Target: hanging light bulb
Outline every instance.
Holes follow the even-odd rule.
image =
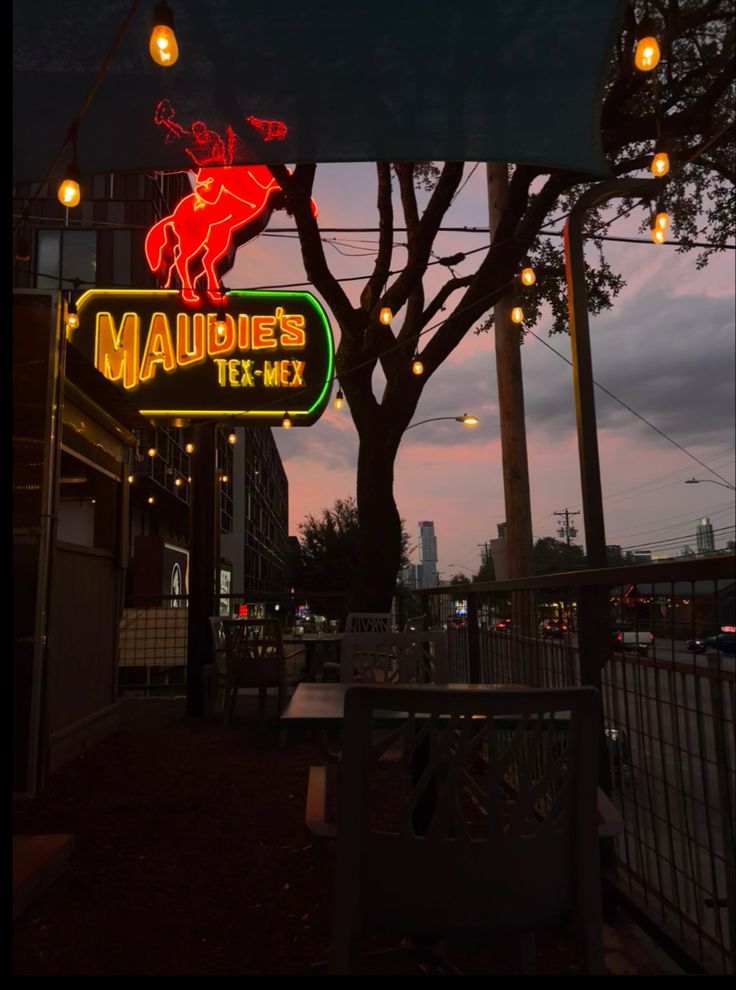
[[[226,473],[221,476],[221,481],[224,485],[225,484],[229,482],[229,477]]]
[[[149,496],[147,500],[148,504],[152,505],[155,504],[155,497],[151,495],[152,496]]]
[[[194,453],[195,447],[194,443],[189,442],[185,444],[185,452],[190,455]]]
[[[174,30],[174,18],[172,12],[165,0],[155,7],[153,14],[153,25],[149,42],[149,53],[154,62],[165,67],[171,66],[177,61],[179,53],[178,45]]]
[[[227,436],[227,441],[232,445],[237,444],[237,435],[234,429],[231,429]]]
[[[74,300],[71,297],[67,305],[66,320],[66,327],[71,330],[76,329],[79,325],[79,319],[76,304]]]
[[[393,317],[392,310],[388,307],[383,307],[380,312],[379,317],[381,323],[385,325],[389,325]]]
[[[653,174],[658,177],[662,177],[668,173],[670,166],[669,157],[667,153],[663,151],[658,151],[655,154],[650,165],[650,169]]]
[[[525,267],[521,272],[520,277],[523,284],[527,286],[531,286],[536,280],[536,276],[533,269],[530,267]]]
[[[635,52],[634,60],[636,68],[644,72],[652,71],[657,65],[660,59],[660,47],[655,37],[651,36],[642,37],[638,42]]]
[[[135,475],[134,474],[130,474],[128,477],[128,481],[130,484],[134,483],[135,477]]]
[[[666,211],[660,210],[656,215],[654,222],[654,226],[662,231],[666,231],[670,223],[670,217]]]
[[[174,480],[174,484],[176,487],[180,487],[183,483],[183,479],[179,477],[178,477]]]
[[[517,324],[521,323],[524,317],[523,311],[521,307],[517,306],[512,308],[510,316],[512,321]]]
[[[149,447],[147,452],[148,456],[152,458],[156,456],[157,452],[156,448],[152,446],[153,447]]]
[[[285,429],[289,429],[293,426],[292,421],[289,416],[288,412],[284,414],[281,425]]]
[[[26,262],[30,261],[30,243],[27,230],[24,226],[20,232],[17,239],[15,257],[18,262]]]
[[[338,389],[336,396],[334,400],[333,405],[335,409],[340,410],[344,403],[344,397],[341,389]]]
[[[655,225],[651,229],[651,236],[653,243],[660,244],[664,243],[666,238],[664,229],[659,227]]]
[[[80,183],[80,173],[75,158],[71,165],[66,168],[65,175],[57,190],[57,197],[60,203],[64,206],[70,208],[76,207],[79,203],[81,198]]]
[[[422,362],[416,353],[412,365],[412,373],[417,376],[422,375],[424,371],[424,367]]]

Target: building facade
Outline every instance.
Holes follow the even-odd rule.
[[[699,520],[696,529],[696,543],[698,553],[711,552],[715,550],[715,545],[713,528],[709,518],[705,517]]]
[[[427,588],[438,586],[437,553],[437,542],[433,521],[419,521],[418,526],[418,539],[421,573],[420,577],[421,583],[420,587]]]

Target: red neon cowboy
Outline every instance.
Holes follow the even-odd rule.
[[[193,305],[200,302],[201,296],[196,284],[203,279],[207,296],[213,304],[224,302],[218,269],[230,270],[237,248],[263,231],[274,209],[283,208],[282,198],[274,195],[282,190],[266,165],[232,166],[237,135],[228,125],[225,140],[216,132],[209,130],[203,121],[194,121],[189,132],[174,120],[174,112],[168,100],[162,100],[156,107],[154,121],[168,130],[167,136],[186,141],[185,152],[198,167],[194,192],[182,198],[170,215],[157,222],[149,231],[145,240],[145,253],[150,269],[168,288],[175,271],[181,283],[183,301]],[[317,207],[312,199],[312,210],[317,216]]]

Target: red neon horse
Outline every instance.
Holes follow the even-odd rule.
[[[199,167],[194,192],[182,198],[170,215],[157,222],[149,231],[145,240],[145,255],[150,268],[168,288],[175,272],[182,286],[182,301],[192,305],[199,303],[201,295],[196,286],[203,279],[207,296],[212,303],[219,304],[225,300],[220,285],[221,275],[232,267],[236,249],[260,233],[266,226],[274,209],[284,208],[280,186],[266,165],[231,166],[236,138],[231,128],[227,127],[227,143],[201,121],[194,122],[189,133],[173,120],[174,113],[167,101],[160,101],[154,119],[177,138],[190,137],[194,142],[184,149]],[[312,199],[312,210],[317,216],[317,207]]]

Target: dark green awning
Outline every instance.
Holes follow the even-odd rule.
[[[312,0],[280,0],[272,5],[241,0],[170,0],[180,47],[178,63],[167,70],[154,64],[147,53],[153,2],[141,2],[80,127],[78,153],[82,173],[191,167],[181,140],[165,140],[167,130],[154,122],[155,107],[165,98],[166,113],[187,130],[199,119],[226,141],[228,125],[236,136],[233,162],[298,161],[449,160],[526,162],[602,176],[610,175],[599,144],[599,106],[602,83],[626,0]],[[14,6],[13,181],[37,181],[45,174],[84,98],[130,5],[128,0],[17,0]],[[266,141],[246,120],[282,121],[288,130],[284,139]]]

